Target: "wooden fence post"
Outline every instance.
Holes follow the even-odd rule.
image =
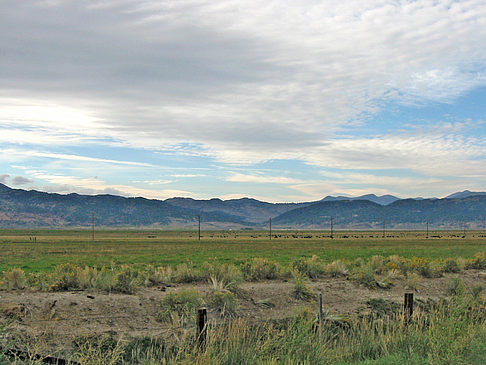
[[[200,308],[197,312],[197,325],[196,323],[197,331],[197,347],[200,349],[204,348],[206,344],[207,338],[207,309],[205,308]]]
[[[322,293],[320,293],[318,294],[319,318],[318,316],[319,324],[319,336],[320,340],[322,340],[323,334],[323,308],[322,297]]]
[[[407,323],[410,322],[413,314],[413,308],[414,304],[413,300],[413,293],[405,293],[404,298],[404,313],[405,319]]]

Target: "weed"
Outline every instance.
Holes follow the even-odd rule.
[[[406,279],[406,288],[409,288],[407,289],[417,291],[422,281],[421,276],[416,273],[409,273]]]
[[[313,254],[312,258],[307,258],[309,259],[303,258],[293,261],[290,266],[292,271],[297,271],[313,279],[325,276],[326,274],[326,268],[324,264],[320,262],[317,256]]]
[[[251,260],[246,262],[241,265],[241,269],[246,280],[251,281],[271,280],[279,278],[281,270],[281,266],[276,262],[261,258],[254,258]]]
[[[377,283],[375,277],[374,270],[370,267],[368,265],[357,270],[351,277],[354,280],[358,283],[370,289],[374,289],[377,287]]]
[[[182,327],[186,326],[190,323],[195,323],[195,310],[203,304],[202,294],[194,289],[182,289],[167,294],[163,299],[161,303],[162,305],[162,312],[159,319],[169,321],[173,324]]]
[[[26,286],[27,281],[26,276],[23,270],[19,268],[14,268],[4,274],[5,285],[9,291],[10,290],[24,289]]]
[[[346,276],[349,274],[349,270],[345,263],[340,260],[336,260],[326,266],[326,271],[331,277]]]
[[[217,311],[221,317],[232,317],[236,316],[237,310],[239,306],[238,301],[234,294],[227,290],[212,289],[208,295],[207,300],[208,306],[213,310]]]
[[[139,271],[130,267],[124,266],[121,271],[116,274],[114,282],[113,291],[121,293],[130,294],[135,293],[140,275]]]
[[[295,271],[293,274],[294,286],[292,294],[296,299],[306,301],[311,301],[315,299],[315,295],[311,290],[306,283],[306,276],[299,272]]]
[[[448,273],[457,273],[461,271],[461,269],[458,263],[455,259],[447,259],[444,263],[442,269],[443,272]]]
[[[486,269],[486,256],[484,252],[478,252],[480,253],[476,253],[473,259],[466,263],[465,268],[466,269],[473,269],[482,270]]]
[[[175,282],[180,283],[190,283],[194,282],[201,281],[203,278],[201,274],[197,269],[190,267],[187,263],[183,263],[183,264],[178,265],[175,270],[174,276],[173,278]]]
[[[72,264],[66,263],[68,264],[62,264],[56,267],[54,275],[54,283],[50,287],[50,291],[64,291],[74,289],[80,289],[79,282],[78,273],[79,267]]]

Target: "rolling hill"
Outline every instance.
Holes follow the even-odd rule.
[[[320,201],[303,203],[270,203],[248,198],[225,200],[218,199],[198,200],[187,198],[172,198],[164,201],[141,198],[128,198],[111,195],[90,195],[45,193],[33,190],[12,189],[0,183],[0,227],[85,227],[91,225],[91,215],[94,211],[97,226],[116,227],[149,227],[196,228],[199,214],[205,228],[248,228],[261,229],[267,227],[270,217],[275,228],[286,229],[298,228],[299,229],[328,228],[332,217],[336,228],[376,229],[382,227],[385,221],[388,228],[413,228],[422,229],[427,221],[433,226],[439,228],[458,228],[466,224],[471,228],[486,227],[486,194],[465,192],[465,197],[449,197],[442,199],[401,199],[391,196],[378,197],[372,193],[358,198],[334,197],[327,197]]]

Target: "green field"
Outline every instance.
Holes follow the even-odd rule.
[[[247,231],[203,231],[201,240],[198,240],[197,232],[189,231],[107,230],[97,231],[93,241],[89,230],[0,230],[0,272],[17,266],[28,272],[51,271],[57,265],[64,263],[71,263],[83,266],[108,266],[112,264],[129,264],[140,265],[151,264],[164,266],[188,262],[197,267],[206,262],[232,263],[239,264],[250,258],[259,257],[271,259],[285,265],[297,258],[316,255],[325,261],[340,259],[368,258],[374,255],[397,255],[409,258],[413,256],[434,259],[457,257],[472,257],[475,253],[486,250],[486,233],[477,231],[469,231],[463,239],[463,231],[446,231],[430,232],[427,240],[425,232],[413,231],[387,231],[385,239],[382,232],[363,231],[359,232],[340,231],[334,234],[334,239],[330,239],[328,231],[276,231],[271,241],[267,232]]]

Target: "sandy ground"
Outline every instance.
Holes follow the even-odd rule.
[[[194,288],[205,294],[209,289],[209,285],[176,285],[154,288],[141,288],[135,295],[111,294],[83,291],[55,293],[47,293],[27,291],[0,291],[0,318],[12,320],[10,328],[32,336],[45,336],[53,343],[65,348],[76,337],[108,334],[129,337],[150,337],[163,335],[170,330],[169,325],[156,319],[162,310],[162,300],[169,292],[185,288]],[[308,282],[313,291],[322,293],[324,308],[334,313],[351,316],[366,312],[367,308],[365,302],[371,298],[382,298],[403,304],[403,295],[407,291],[404,280],[396,279],[391,289],[368,289],[344,278],[329,278]],[[310,303],[297,300],[292,296],[293,284],[289,282],[277,281],[267,281],[255,283],[246,283],[241,286],[246,292],[245,298],[240,298],[239,316],[253,322],[291,317],[297,307],[306,306],[317,309],[316,303]],[[468,287],[478,283],[486,287],[486,273],[472,270],[458,274],[448,274],[441,278],[433,279],[423,279],[415,295],[417,299],[438,299],[446,296],[447,289],[453,277],[461,277]],[[263,300],[273,303],[273,307],[264,306],[257,303]],[[210,313],[210,318],[217,320],[217,313]]]

